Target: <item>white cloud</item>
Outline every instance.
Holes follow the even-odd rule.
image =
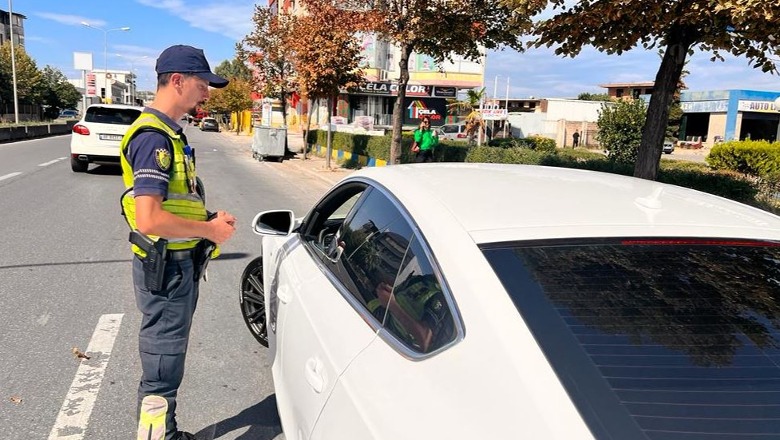
[[[182,0],[135,0],[139,3],[146,6],[164,10],[188,23],[195,28],[223,35],[237,41],[240,40],[252,30],[252,20],[255,2],[250,0],[246,0],[227,2],[214,2],[207,4],[196,5]]]
[[[28,34],[29,35],[25,35],[25,41],[29,43],[30,42],[34,42],[43,44],[48,45],[55,45],[59,42],[52,39]]]
[[[33,14],[45,19],[55,21],[62,24],[77,26],[81,26],[82,22],[86,22],[94,26],[103,27],[107,24],[105,21],[98,19],[93,19],[81,16],[65,14],[59,14],[44,12],[34,12]]]

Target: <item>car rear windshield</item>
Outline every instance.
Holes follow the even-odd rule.
[[[752,241],[631,239],[627,240],[493,244],[481,248],[588,426],[597,439],[717,440],[780,439],[780,243]]]
[[[142,110],[138,109],[110,108],[109,107],[91,107],[87,109],[84,121],[87,122],[109,124],[131,125],[140,114]]]

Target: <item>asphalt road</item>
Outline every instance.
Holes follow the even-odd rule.
[[[88,174],[72,173],[69,161],[69,136],[0,145],[0,314],[0,428],[0,439],[133,439],[136,425],[136,389],[141,370],[137,352],[137,331],[140,321],[133,297],[126,224],[120,214],[118,199],[123,190],[119,167],[92,165]],[[259,253],[259,238],[250,231],[249,223],[258,211],[287,207],[302,216],[331,185],[305,172],[253,160],[247,148],[233,142],[227,134],[206,133],[190,128],[187,133],[197,155],[200,175],[205,183],[209,210],[228,210],[238,218],[237,233],[223,248],[223,255],[209,265],[209,282],[203,283],[190,341],[185,378],[179,394],[178,419],[180,428],[196,433],[199,439],[282,439],[265,349],[250,336],[241,318],[238,303],[239,278],[245,265]],[[77,360],[71,351],[75,347],[91,356],[90,360]]]

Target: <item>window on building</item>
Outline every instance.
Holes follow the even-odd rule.
[[[616,88],[615,95],[616,97],[621,98],[624,94],[624,89],[620,88],[618,88],[617,90]]]
[[[639,98],[641,93],[641,89],[632,89],[632,96],[634,99],[638,99]]]

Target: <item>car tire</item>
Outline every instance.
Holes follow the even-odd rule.
[[[263,346],[268,347],[267,329],[264,288],[263,281],[263,270],[262,257],[258,257],[251,261],[244,270],[240,279],[240,308],[243,319],[253,337]]]
[[[88,170],[89,162],[80,160],[77,158],[71,157],[71,167],[73,172],[79,173],[83,173],[87,171]]]

